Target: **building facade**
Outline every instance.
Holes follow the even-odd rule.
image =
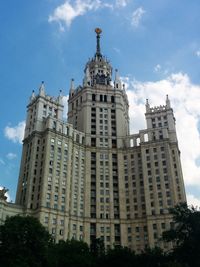
[[[16,204],[38,218],[54,237],[56,241],[74,238],[91,244],[96,238],[101,238],[104,242],[106,249],[115,245],[127,246],[138,252],[148,246],[153,247],[157,245],[167,249],[160,240],[161,233],[169,228],[173,220],[167,209],[186,200],[174,116],[168,95],[164,106],[150,107],[147,99],[146,104],[146,129],[140,131],[136,134],[130,134],[129,127],[128,101],[125,89],[116,70],[114,81],[112,79],[112,67],[107,59],[101,54],[100,39],[101,30],[96,28],[96,52],[92,59],[87,62],[84,72],[83,84],[76,88],[72,79],[69,93],[68,108],[68,122],[63,121],[63,108],[61,95],[56,98],[47,96],[43,82],[37,95],[33,92],[27,107],[27,117],[16,200]]]

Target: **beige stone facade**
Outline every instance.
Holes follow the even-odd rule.
[[[69,95],[68,106],[68,122],[64,122],[63,117],[62,95],[55,98],[47,96],[43,82],[37,95],[33,92],[27,110],[27,117],[20,172],[16,200],[16,204],[40,219],[41,222],[57,240],[71,238],[83,240],[89,244],[96,238],[103,238],[106,249],[115,245],[127,246],[139,252],[146,246],[164,246],[159,238],[163,231],[170,227],[171,219],[168,208],[173,207],[178,203],[186,201],[178,144],[175,126],[175,118],[167,95],[165,106],[152,107],[146,102],[146,115],[147,128],[136,134],[130,135],[129,128],[128,101],[125,88],[120,79],[116,69],[114,81],[112,83],[112,68],[109,62],[102,55],[100,49],[100,33],[97,32],[97,50],[93,58],[86,64],[83,85],[76,88],[72,79]]]

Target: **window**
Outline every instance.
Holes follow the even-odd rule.
[[[153,224],[153,230],[156,230],[157,228],[157,224]]]
[[[106,236],[106,241],[110,241],[110,236]]]
[[[165,223],[161,223],[161,228],[164,229],[166,228]]]
[[[137,233],[140,231],[139,227],[136,227],[135,230],[136,234]]]
[[[47,216],[44,218],[44,223],[48,223],[49,219]]]

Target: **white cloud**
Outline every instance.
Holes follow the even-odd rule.
[[[187,197],[187,202],[189,206],[193,205],[192,206],[200,208],[200,198],[195,197],[194,195],[188,194]]]
[[[17,126],[12,127],[8,126],[5,127],[4,131],[5,137],[9,139],[10,140],[11,140],[15,143],[20,142],[18,143],[22,143],[22,142],[24,135],[25,125],[25,121],[21,121],[23,122],[19,122]]]
[[[6,157],[10,160],[12,160],[16,158],[17,156],[17,155],[11,152],[6,155]]]
[[[142,129],[146,128],[144,119],[145,107],[145,102],[147,97],[152,106],[156,106],[165,103],[165,97],[167,93],[170,98],[172,107],[174,111],[176,119],[176,124],[177,132],[181,154],[182,165],[185,183],[187,185],[193,185],[200,187],[200,167],[197,162],[200,160],[200,140],[198,128],[200,121],[199,102],[200,104],[200,87],[191,82],[187,74],[180,73],[176,73],[170,75],[165,79],[154,82],[142,82],[130,79],[127,76],[125,82],[128,88],[127,92],[129,100],[130,110],[130,127],[132,132],[134,133]]]
[[[142,17],[146,11],[142,8],[144,7],[140,7],[136,9],[132,14],[131,23],[134,27],[138,27],[140,22],[142,18]]]
[[[162,65],[158,64],[154,67],[154,72],[159,72],[161,70],[161,66]]]
[[[196,56],[200,58],[200,50],[197,50],[196,52]]]
[[[122,8],[127,6],[129,1],[130,0],[115,0],[112,4],[108,1],[100,0],[66,0],[64,3],[57,7],[55,9],[49,17],[47,22],[57,22],[59,26],[60,31],[65,31],[65,27],[70,28],[70,27],[72,23],[77,17],[82,16],[89,12],[90,11],[96,11],[103,8],[109,9],[113,11],[113,10]],[[139,19],[140,20],[142,15],[145,11],[141,8],[138,8],[135,12],[135,23],[139,23]]]
[[[72,22],[76,17],[84,15],[87,12],[91,10],[96,10],[101,7],[101,1],[99,0],[77,0],[73,1],[67,0],[65,3],[57,7],[54,11],[52,15],[50,15],[48,21],[51,22],[55,21],[59,23],[60,27],[60,30],[63,31],[64,29],[63,23],[69,28]]]
[[[63,116],[64,119],[67,119],[68,107],[68,96],[63,96],[62,100],[63,102],[64,107]]]
[[[116,0],[116,7],[120,8],[121,7],[126,7],[129,1],[130,0]]]

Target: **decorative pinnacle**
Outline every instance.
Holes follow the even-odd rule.
[[[146,112],[149,112],[150,110],[150,106],[149,101],[150,100],[146,99]]]
[[[167,93],[166,98],[166,104],[169,109],[171,107],[170,102],[168,95]]]
[[[100,28],[96,28],[95,31],[97,35],[96,37],[97,39],[96,54],[97,56],[101,56],[100,47],[100,35],[102,31]]]

